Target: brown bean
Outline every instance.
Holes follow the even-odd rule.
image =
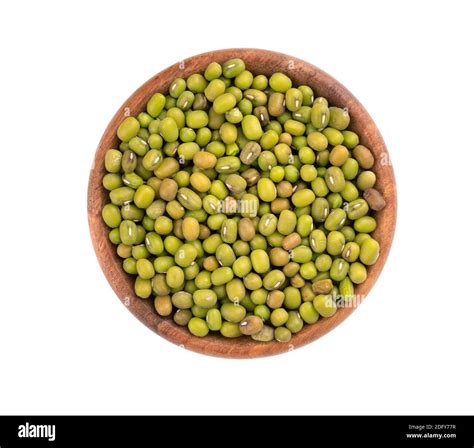
[[[281,115],[285,112],[285,104],[284,106],[285,97],[282,93],[276,92],[270,95],[268,102],[268,112],[273,116],[277,117]]]
[[[360,166],[361,167],[365,169],[370,169],[374,164],[374,158],[370,150],[364,146],[362,145],[357,145],[352,151],[352,153],[355,158],[358,162]]]
[[[253,111],[253,115],[255,115],[258,119],[262,127],[267,125],[268,124],[270,120],[267,108],[264,106],[257,106]]]
[[[175,200],[178,189],[178,186],[176,182],[172,179],[164,179],[161,184],[160,186],[159,195],[163,200],[170,201]]]
[[[214,256],[207,256],[203,261],[203,268],[208,271],[211,272],[215,270],[220,267],[220,265],[216,257]]]
[[[203,170],[208,169],[214,168],[217,162],[217,159],[215,155],[209,152],[205,151],[198,151],[193,157],[193,162],[195,166]]]
[[[363,196],[364,198],[367,202],[372,210],[377,211],[381,210],[386,206],[386,202],[383,197],[381,193],[377,190],[373,188],[369,188],[363,192]]]
[[[199,227],[199,236],[198,238],[202,240],[208,238],[211,234],[211,233],[210,229],[206,226],[202,224],[200,224]]]
[[[244,319],[240,322],[240,330],[242,334],[247,335],[253,335],[261,331],[263,327],[263,321],[260,317],[253,315],[254,316],[249,316]]]
[[[261,147],[258,143],[253,141],[248,141],[242,149],[239,157],[243,164],[248,165],[252,164],[259,156],[261,152]]]
[[[341,167],[349,157],[349,152],[347,148],[345,146],[341,145],[336,145],[330,152],[329,156],[329,160],[332,165],[335,166]]]
[[[316,295],[312,290],[312,286],[310,283],[306,283],[304,287],[302,288],[301,289],[301,294],[303,301],[313,301]]]
[[[283,210],[289,210],[290,208],[290,203],[288,199],[284,198],[275,198],[271,203],[271,209],[272,213],[276,214],[280,214]]]
[[[293,249],[301,244],[301,238],[299,234],[295,232],[288,235],[283,239],[282,244],[283,249],[288,250],[286,251]]]
[[[157,312],[160,316],[169,316],[172,312],[172,308],[173,310],[171,299],[169,295],[164,295],[166,296],[159,296],[155,297],[154,302],[154,306]]]
[[[182,232],[181,230],[182,237],[176,234],[177,238],[183,239],[183,238],[187,241],[194,241],[198,239],[200,230],[200,225],[196,218],[192,217],[185,217],[182,221]]]
[[[285,180],[286,181],[282,181],[277,184],[277,193],[278,197],[285,198],[290,198],[293,193],[293,185],[289,182]]]
[[[183,227],[183,219],[180,219],[173,222],[173,232],[176,237],[180,239],[183,239],[184,237],[182,229]]]
[[[276,309],[282,307],[284,300],[285,296],[282,290],[273,290],[268,293],[266,301],[267,306],[271,308],[272,309]]]
[[[188,309],[178,309],[175,313],[173,317],[174,322],[178,325],[182,326],[186,326],[191,318],[193,317],[192,312]]]
[[[297,288],[301,288],[305,285],[305,281],[301,276],[300,274],[296,274],[296,275],[292,277],[290,281],[291,285]]]
[[[330,279],[323,279],[317,281],[312,284],[312,289],[315,294],[327,294],[331,291],[333,287],[332,280]]]
[[[294,186],[293,187],[293,194],[300,190],[307,189],[307,184],[306,184],[303,182],[299,182]]]
[[[249,168],[241,173],[241,175],[246,181],[248,186],[251,187],[257,184],[257,183],[261,176],[259,172],[254,168]]]
[[[285,250],[281,248],[274,248],[270,250],[270,260],[272,265],[277,266],[284,266],[290,261],[290,257],[288,252]]]
[[[282,132],[284,133],[281,133],[279,139],[279,143],[284,143],[290,146],[291,146],[292,142],[292,135],[286,132]]]
[[[250,218],[241,218],[238,224],[238,232],[241,240],[247,242],[252,240],[255,236],[255,228],[253,222]]]

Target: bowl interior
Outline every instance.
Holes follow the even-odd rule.
[[[157,74],[134,92],[117,112],[106,129],[97,149],[90,175],[88,195],[88,215],[92,241],[101,267],[110,284],[120,299],[135,316],[152,330],[172,342],[190,350],[210,355],[233,358],[246,358],[272,355],[293,350],[322,336],[347,318],[368,293],[379,276],[388,255],[394,234],[396,218],[396,188],[393,170],[385,144],[375,124],[367,112],[354,96],[342,85],[322,70],[302,60],[283,54],[265,50],[249,49],[227,49],[201,54],[181,61]],[[278,71],[285,73],[293,80],[294,85],[307,84],[314,89],[316,96],[325,96],[331,105],[348,108],[351,118],[349,129],[358,133],[361,143],[371,149],[376,161],[373,171],[378,175],[376,187],[383,195],[388,205],[381,211],[374,214],[379,225],[373,235],[380,242],[381,254],[376,264],[368,268],[368,279],[356,288],[357,299],[352,306],[339,309],[333,317],[321,319],[313,325],[307,325],[287,343],[270,342],[261,344],[248,337],[227,339],[219,335],[210,335],[202,339],[191,335],[185,327],[179,327],[169,318],[162,318],[155,311],[151,299],[144,300],[134,296],[133,277],[122,270],[122,261],[116,253],[115,247],[108,239],[109,230],[102,221],[101,210],[109,198],[102,186],[102,178],[105,173],[104,156],[108,149],[118,147],[119,141],[116,135],[116,128],[127,115],[135,115],[144,110],[149,97],[156,92],[166,92],[172,80],[178,77],[186,77],[195,72],[203,73],[208,64],[213,61],[222,62],[235,57],[243,59],[248,69],[255,74],[269,75]]]

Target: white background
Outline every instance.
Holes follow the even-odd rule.
[[[472,230],[474,85],[472,12],[468,2],[344,2],[287,1],[99,2],[10,1],[1,3],[0,133],[1,137],[0,182],[1,299],[0,304],[0,413],[140,413],[163,414],[200,413],[443,414],[474,413],[473,364],[474,311]],[[131,92],[155,73],[186,57],[209,50],[229,47],[257,47],[280,51],[306,60],[329,72],[353,92],[371,113],[389,146],[398,182],[399,212],[395,242],[384,271],[366,301],[345,323],[317,342],[290,353],[271,358],[245,361],[216,359],[189,352],[168,343],[139,323],[116,298],[101,272],[90,243],[86,215],[86,194],[89,171],[96,147],[107,122]]]

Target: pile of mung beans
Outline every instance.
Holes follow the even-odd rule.
[[[348,109],[331,106],[307,85],[295,86],[285,73],[274,73],[270,76],[252,74],[241,59],[232,59],[220,64],[212,61],[204,72],[172,80],[167,94],[155,93],[147,102],[146,111],[124,118],[116,131],[121,144],[106,152],[103,185],[111,198],[102,211],[103,220],[110,229],[109,237],[123,261],[123,270],[134,277],[135,294],[140,298],[152,300],[159,316],[170,316],[178,326],[186,326],[193,335],[202,337],[216,331],[229,339],[247,334],[257,341],[288,342],[303,326],[334,315],[339,307],[354,298],[354,286],[363,283],[367,276],[366,266],[374,265],[379,257],[379,243],[370,235],[378,226],[371,210],[379,211],[386,205],[382,195],[375,188],[374,157],[369,149],[359,143],[359,135],[349,130],[350,118]]]

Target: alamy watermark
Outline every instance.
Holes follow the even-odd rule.
[[[18,438],[45,438],[49,441],[55,441],[55,437],[56,431],[55,425],[41,425],[31,424],[27,421],[26,423],[18,427]]]
[[[253,217],[257,216],[258,209],[258,205],[256,201],[249,199],[236,199],[228,195],[224,200],[219,201],[216,208],[218,213],[231,214],[239,214],[247,216]]]
[[[365,299],[365,294],[358,294],[348,295],[336,294],[334,295],[328,295],[328,301],[333,300],[336,304],[337,308],[355,308],[360,305],[360,303]]]

